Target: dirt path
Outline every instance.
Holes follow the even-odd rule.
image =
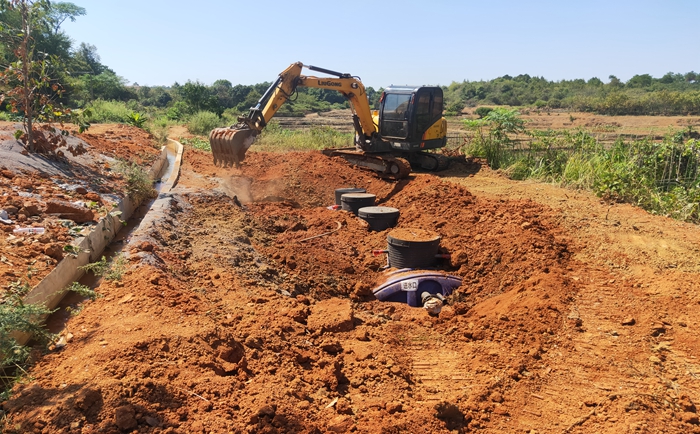
[[[700,401],[697,332],[698,228],[649,214],[629,206],[604,204],[592,195],[537,183],[515,183],[483,168],[456,165],[439,177],[420,173],[406,181],[390,183],[317,153],[250,154],[243,169],[222,171],[211,164],[211,155],[187,149],[178,186],[162,199],[163,217],[143,223],[127,246],[132,267],[120,282],[104,282],[97,290],[106,296],[88,304],[67,325],[68,346],[41,357],[31,373],[33,381],[17,386],[14,398],[4,404],[9,432],[447,432],[451,430],[494,432],[700,432],[694,402]],[[441,248],[455,259],[440,268],[464,278],[459,293],[436,319],[420,309],[372,300],[370,289],[380,278],[381,261],[370,253],[386,246],[386,232],[372,233],[360,220],[344,212],[327,210],[336,187],[360,186],[377,195],[380,203],[401,209],[400,227],[432,228],[442,235]],[[306,239],[334,229],[340,224],[341,230],[320,238]]]

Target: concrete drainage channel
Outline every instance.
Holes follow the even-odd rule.
[[[78,254],[65,256],[50,273],[25,296],[23,300],[28,304],[44,304],[49,310],[57,307],[66,294],[64,289],[73,282],[78,281],[85,272],[81,267],[89,263],[97,261],[102,255],[105,249],[114,239],[122,227],[122,221],[129,219],[141,204],[133,202],[126,196],[117,205],[118,213],[113,212],[101,218],[88,235],[75,241],[74,245],[80,249]],[[183,152],[183,146],[175,140],[169,139],[167,145],[163,147],[161,153],[148,172],[151,179],[166,179],[157,185],[159,196],[150,208],[155,210],[160,209],[161,198],[169,193],[178,178]],[[27,334],[17,335],[17,341],[24,346],[32,337]]]

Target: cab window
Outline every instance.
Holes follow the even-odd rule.
[[[409,94],[385,94],[383,103],[382,116],[381,135],[387,137],[402,138],[406,138],[408,134],[408,124],[407,119],[408,115],[408,111],[411,95]]]
[[[417,96],[417,100],[415,108],[415,115],[417,131],[420,133],[424,132],[431,124],[431,113],[430,109],[431,95],[428,91],[424,93],[419,93]]]
[[[431,117],[433,121],[437,120],[438,118],[442,117],[443,109],[443,97],[442,92],[436,91],[433,96],[433,101],[431,109]]]

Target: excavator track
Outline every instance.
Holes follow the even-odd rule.
[[[339,149],[327,149],[323,151],[324,155],[341,157],[352,164],[375,171],[381,178],[396,180],[406,178],[411,172],[411,165],[406,159],[395,157],[389,154],[370,154],[355,150],[355,148],[343,148]]]
[[[443,155],[435,153],[420,152],[412,155],[411,162],[413,166],[431,172],[436,172],[444,170],[449,167],[450,159]]]

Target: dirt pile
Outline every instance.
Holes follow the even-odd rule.
[[[188,150],[178,186],[164,201],[163,215],[140,226],[127,247],[131,266],[121,281],[103,282],[97,290],[105,296],[90,303],[66,325],[67,346],[41,357],[32,371],[33,382],[16,386],[14,398],[4,403],[8,432],[438,432],[482,430],[486,432],[691,432],[697,428],[697,366],[691,331],[700,318],[689,309],[681,315],[666,292],[653,297],[632,271],[622,276],[600,263],[583,264],[578,258],[591,258],[585,244],[596,244],[593,232],[582,237],[562,221],[562,212],[528,199],[475,195],[469,188],[422,173],[400,182],[384,182],[368,173],[316,153],[265,154],[250,152],[241,170],[217,171],[207,154]],[[378,204],[400,209],[399,228],[425,228],[441,234],[441,251],[452,255],[438,266],[465,282],[436,319],[422,309],[372,300],[371,289],[380,277],[385,258],[372,256],[372,250],[385,248],[387,232],[371,232],[365,223],[348,212],[329,210],[335,187],[362,187],[377,195]],[[676,293],[688,306],[696,295],[689,291]],[[587,201],[582,214],[596,209]],[[687,284],[690,274],[674,281]]]
[[[11,124],[4,123],[0,140],[0,209],[7,212],[6,223],[0,223],[0,229],[6,234],[0,238],[0,249],[3,253],[0,259],[0,288],[21,291],[27,286],[34,286],[51,271],[64,254],[64,246],[68,245],[95,221],[112,210],[112,206],[122,197],[125,183],[122,176],[111,170],[117,159],[126,159],[141,165],[149,165],[160,152],[148,133],[136,128],[127,126],[95,127],[93,132],[61,137],[64,146],[55,151],[81,148],[81,152],[67,152],[57,155],[26,154],[23,147],[11,136]],[[15,227],[43,229],[43,234],[14,233]]]

